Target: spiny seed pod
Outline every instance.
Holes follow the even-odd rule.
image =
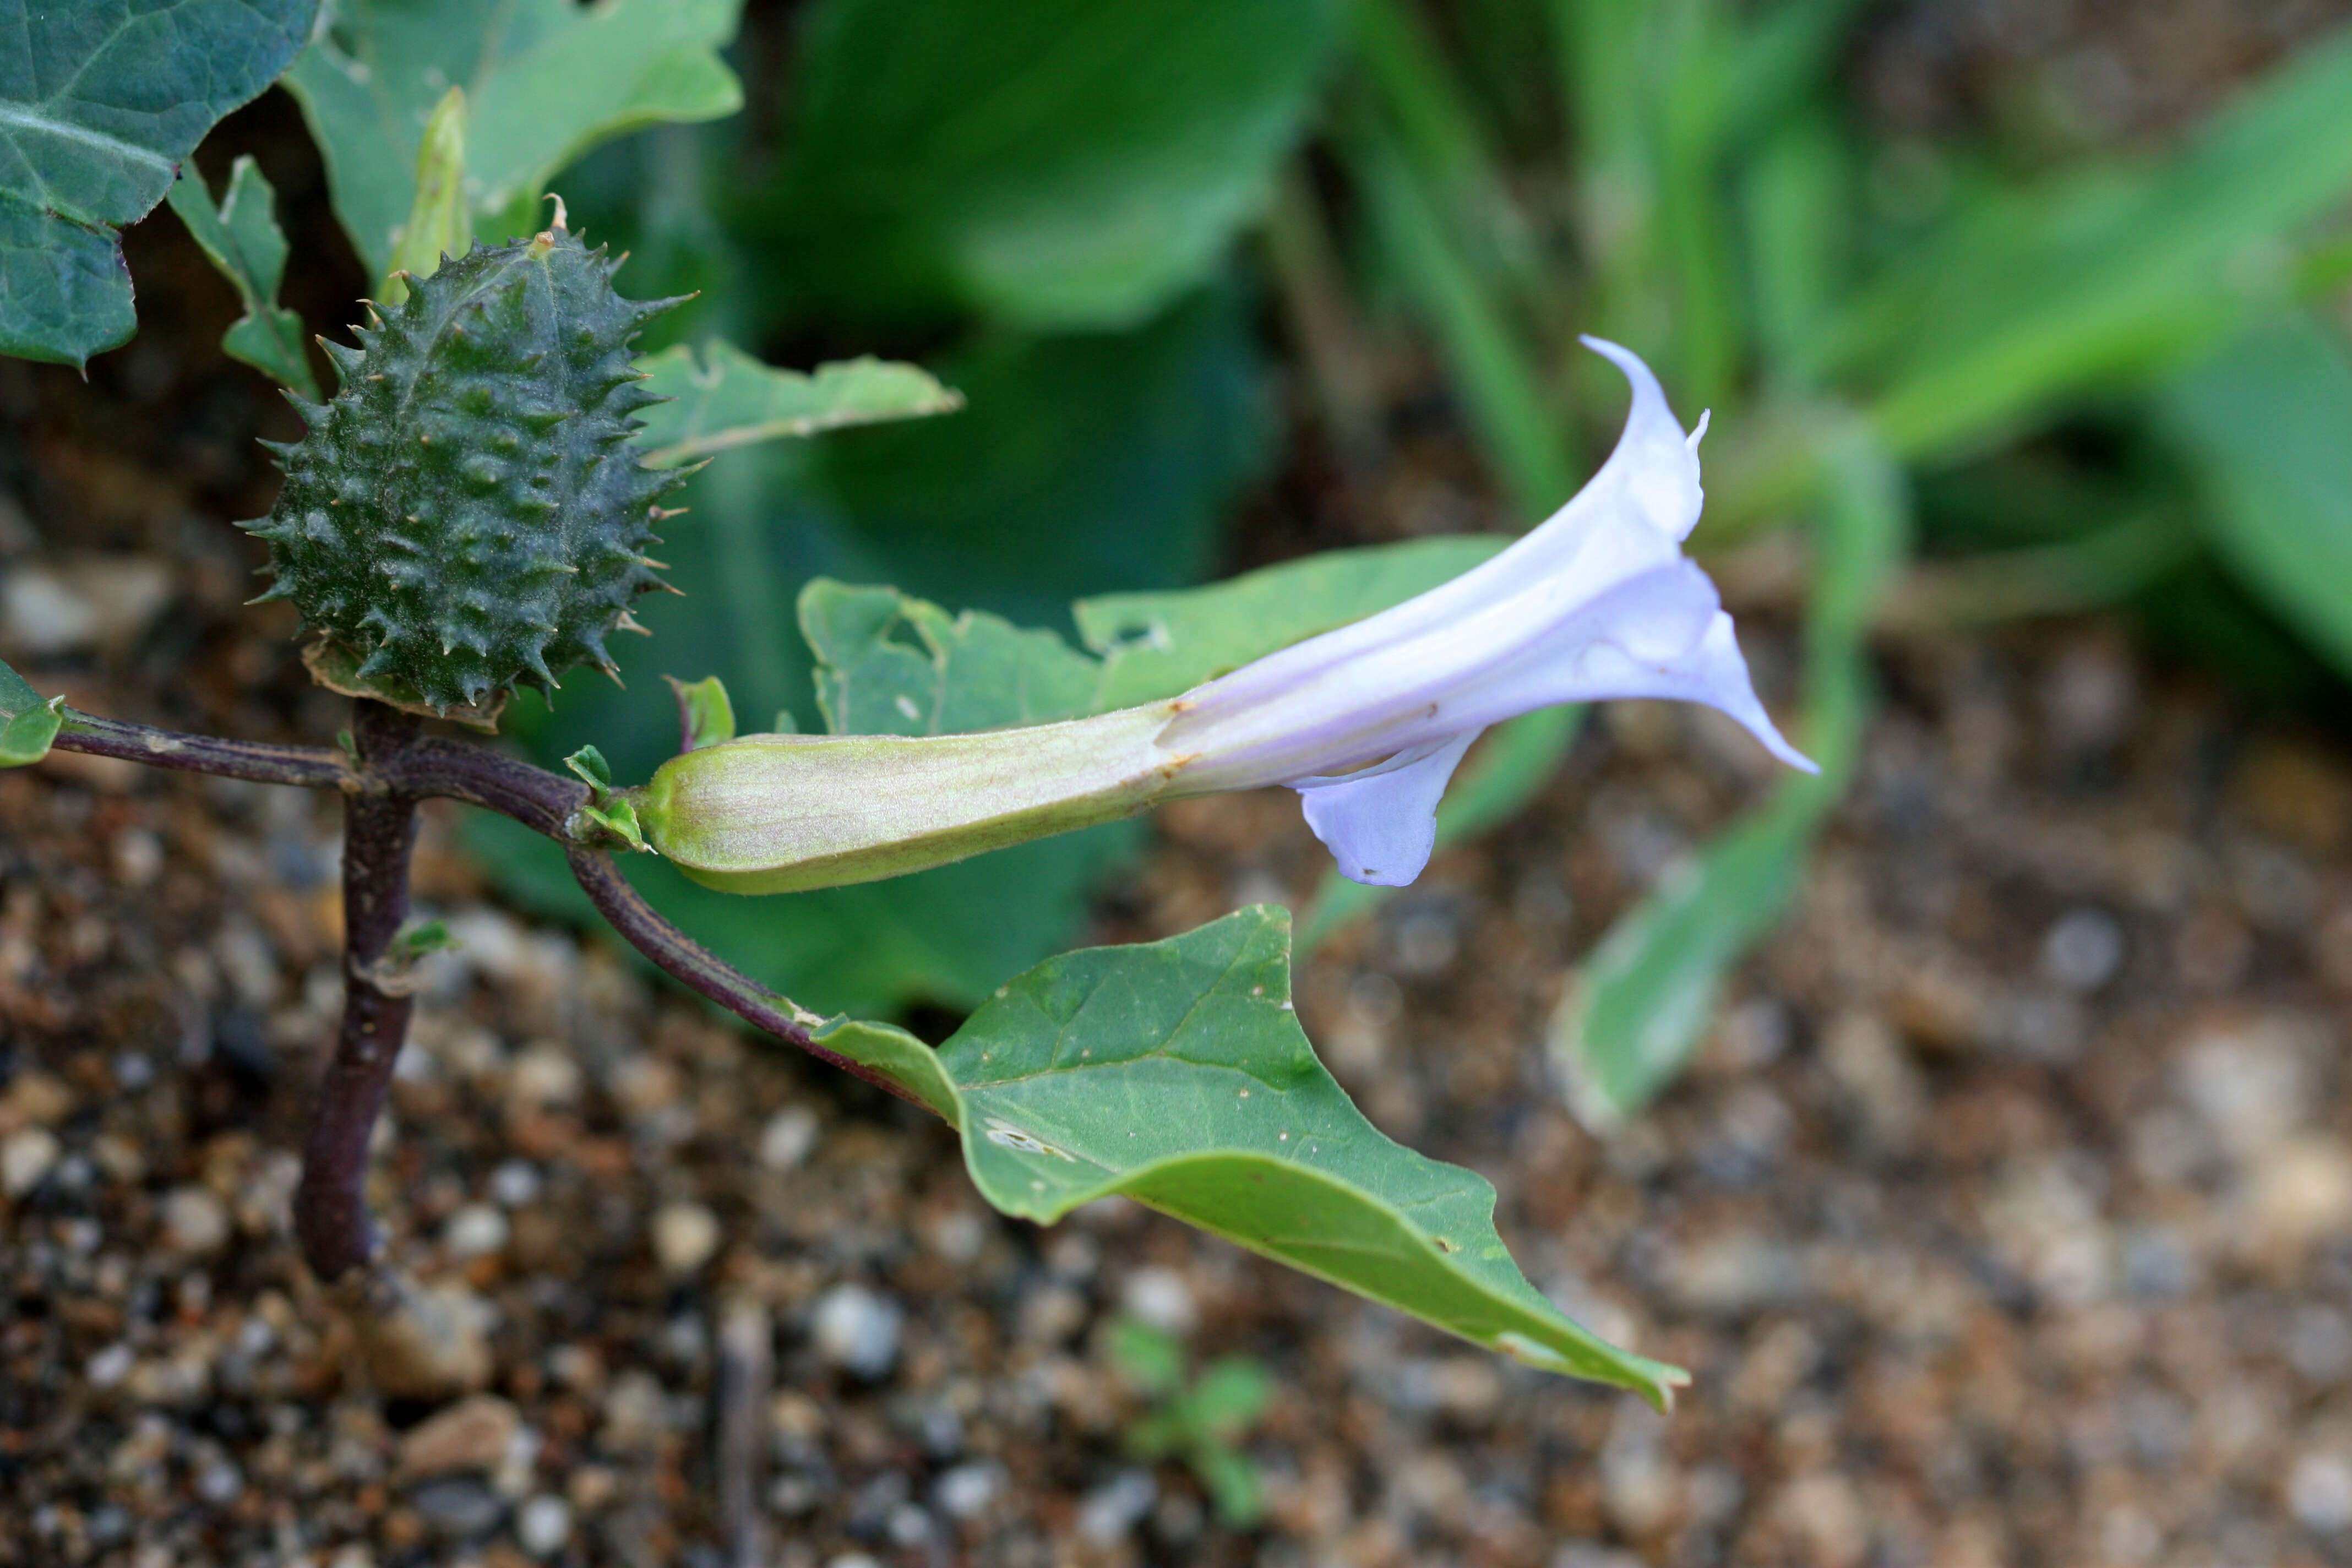
[[[639,594],[665,587],[648,553],[661,499],[683,476],[644,468],[631,442],[638,411],[658,399],[642,388],[627,346],[645,321],[678,301],[625,300],[610,282],[618,265],[564,230],[561,210],[551,229],[517,244],[475,249],[410,285],[407,300],[357,332],[361,350],[327,342],[341,389],[326,405],[294,400],[310,430],[299,444],[272,444],[287,479],[270,517],[245,526],[269,543],[274,584],[261,598],[291,600],[329,656],[369,693],[437,712],[495,702],[520,683],[551,690],[562,672],[585,662],[614,670],[604,642]]]

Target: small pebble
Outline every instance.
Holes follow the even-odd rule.
[[[411,1504],[435,1532],[449,1540],[468,1540],[487,1534],[497,1526],[505,1514],[505,1504],[494,1492],[481,1483],[468,1479],[434,1481],[417,1489],[410,1497]]]
[[[452,1283],[426,1289],[407,1285],[398,1287],[396,1296],[360,1314],[355,1321],[371,1374],[386,1395],[438,1402],[474,1391],[488,1382],[494,1365],[488,1333],[494,1314],[488,1302],[461,1284]]]
[[[505,1208],[513,1209],[527,1207],[537,1201],[543,1189],[543,1180],[536,1166],[525,1160],[511,1159],[502,1163],[492,1173],[488,1185],[489,1194],[493,1201]]]
[[[136,1353],[127,1342],[118,1342],[93,1353],[85,1363],[85,1375],[94,1388],[103,1390],[120,1384],[136,1363]]]
[[[813,1110],[803,1106],[792,1106],[779,1111],[766,1121],[759,1141],[759,1160],[770,1171],[782,1172],[800,1166],[814,1150],[820,1132],[820,1122]]]
[[[520,1416],[516,1405],[494,1394],[474,1394],[437,1413],[409,1431],[402,1440],[399,1458],[401,1474],[408,1479],[427,1478],[462,1470],[489,1471],[507,1457],[520,1428]]]
[[[2287,1486],[2289,1506],[2298,1521],[2317,1533],[2335,1533],[2352,1526],[2352,1466],[2335,1455],[2305,1454],[2296,1460],[2289,1475]]]
[[[454,1257],[463,1258],[497,1254],[504,1249],[509,1236],[509,1224],[503,1211],[489,1204],[467,1205],[453,1213],[444,1226],[443,1241]]]
[[[2040,960],[2042,972],[2053,984],[2080,995],[2099,991],[2116,972],[2125,954],[2124,934],[2115,920],[2097,909],[2084,908],[2069,911],[2051,926],[2042,942]]]
[[[190,1183],[174,1188],[162,1201],[162,1220],[166,1244],[175,1250],[193,1257],[208,1256],[226,1245],[231,1233],[231,1217],[225,1203],[209,1187]]]
[[[676,1278],[691,1274],[706,1264],[718,1249],[721,1237],[720,1223],[709,1208],[698,1203],[673,1203],[659,1209],[652,1220],[652,1241],[656,1257],[665,1273]]]
[[[896,1361],[903,1319],[902,1310],[893,1301],[860,1285],[847,1282],[830,1289],[817,1302],[811,1324],[818,1353],[827,1362],[867,1381],[877,1380],[887,1374]]]
[[[583,1088],[583,1074],[572,1056],[562,1047],[543,1041],[529,1045],[513,1059],[508,1081],[509,1093],[517,1100],[534,1106],[568,1104],[578,1099]]]
[[[1121,1302],[1127,1311],[1150,1325],[1170,1334],[1181,1336],[1190,1333],[1197,1321],[1198,1309],[1190,1287],[1182,1276],[1172,1268],[1152,1266],[1129,1271],[1121,1287]]]
[[[529,1498],[518,1510],[515,1536],[524,1551],[541,1559],[552,1556],[567,1542],[572,1531],[572,1509],[563,1499],[548,1493]]]
[[[1096,1547],[1107,1549],[1123,1541],[1150,1512],[1158,1499],[1158,1489],[1150,1475],[1141,1470],[1127,1470],[1087,1494],[1081,1504],[1077,1518],[1078,1533]]]
[[[0,1142],[0,1190],[12,1199],[25,1196],[44,1180],[55,1165],[61,1152],[58,1139],[44,1127],[35,1126],[20,1129]]]
[[[225,1507],[235,1501],[244,1489],[244,1477],[236,1465],[225,1458],[205,1466],[194,1478],[194,1489],[201,1500],[215,1508]]]
[[[930,1515],[919,1506],[910,1502],[899,1504],[890,1511],[885,1528],[893,1543],[902,1550],[910,1551],[922,1545],[932,1538],[934,1528]]]
[[[977,1462],[955,1467],[941,1474],[935,1486],[934,1498],[938,1507],[951,1518],[966,1521],[979,1516],[1000,1492],[1005,1477],[1002,1467],[992,1462]]]

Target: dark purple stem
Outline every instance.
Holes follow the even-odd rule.
[[[391,959],[392,945],[408,914],[410,861],[418,828],[415,795],[394,789],[352,794],[347,800],[343,877],[346,938],[344,1011],[334,1051],[320,1080],[306,1139],[303,1173],[292,1204],[295,1229],[311,1270],[325,1282],[368,1263],[377,1237],[364,1205],[368,1148],[405,1035],[413,1005],[404,974]],[[417,721],[381,703],[362,700],[356,705],[354,737],[361,767],[391,762],[415,742]]]
[[[817,1044],[803,1021],[805,1016],[786,998],[765,989],[714,955],[664,918],[625,879],[609,856],[573,844],[566,848],[574,879],[614,928],[671,976],[692,990],[816,1058],[915,1104],[924,1103],[914,1093],[883,1073]]]
[[[355,791],[362,787],[362,776],[352,759],[339,750],[246,742],[167,731],[97,717],[68,709],[64,726],[53,742],[54,749],[116,758],[147,765],[278,784]]]

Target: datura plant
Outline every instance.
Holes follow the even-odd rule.
[[[572,758],[572,778],[529,766],[488,743],[426,731],[436,718],[491,729],[517,686],[551,693],[577,668],[613,668],[604,639],[635,626],[631,602],[662,586],[656,541],[679,445],[631,341],[665,301],[633,302],[614,291],[614,262],[566,229],[560,202],[543,233],[469,252],[414,278],[331,357],[341,384],[329,403],[294,399],[309,433],[278,451],[286,479],[270,516],[246,525],[269,546],[267,592],[299,610],[313,675],[355,700],[352,726],[334,746],[269,745],[160,731],[79,712],[0,668],[0,762],[33,763],[53,746],[171,768],[339,792],[345,801],[346,1008],[310,1123],[294,1225],[319,1277],[373,1280],[389,1268],[362,1202],[370,1142],[412,1011],[415,964],[438,934],[408,923],[408,867],[421,799],[451,798],[502,814],[563,844],[576,879],[621,935],[677,980],[761,1028],[945,1118],[982,1194],[1006,1214],[1047,1223],[1090,1199],[1119,1194],[1535,1366],[1619,1384],[1663,1405],[1684,1374],[1593,1337],[1521,1277],[1494,1227],[1491,1186],[1390,1142],[1360,1114],[1316,1058],[1290,1005],[1287,914],[1255,907],[1154,945],[1076,952],[1008,981],[940,1047],[888,1025],[816,1016],[751,982],[669,925],[620,874],[614,852],[661,854],[710,886],[765,895],[892,876],[1212,792],[1288,786],[1348,877],[1385,886],[1412,882],[1431,856],[1434,805],[1481,730],[1544,706],[1612,698],[1675,698],[1726,711],[1784,762],[1806,767],[1762,710],[1712,584],[1680,551],[1702,508],[1697,445],[1632,352],[1592,341],[1632,381],[1632,411],[1613,456],[1551,520],[1481,565],[1271,652],[1102,701],[1066,692],[1045,722],[972,733],[741,735],[715,680],[677,686],[687,748],[637,787],[618,786],[593,747]],[[917,371],[861,362],[772,388],[794,412],[758,417],[794,431],[953,407],[955,397]],[[1011,687],[1087,663],[1052,638],[959,678]]]

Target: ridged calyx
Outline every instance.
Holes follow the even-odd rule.
[[[585,662],[613,671],[604,642],[638,595],[666,586],[648,555],[662,498],[683,476],[643,468],[631,441],[638,411],[658,399],[642,388],[627,346],[646,320],[677,302],[625,300],[611,286],[618,264],[566,232],[560,215],[551,229],[513,245],[477,248],[409,285],[409,298],[357,332],[362,349],[325,342],[342,384],[328,405],[294,400],[310,430],[300,443],[273,446],[287,479],[270,517],[246,526],[269,542],[274,585],[261,598],[290,600],[324,642],[312,668],[339,668],[366,693],[436,711],[495,703],[518,684],[552,689],[562,672]]]

